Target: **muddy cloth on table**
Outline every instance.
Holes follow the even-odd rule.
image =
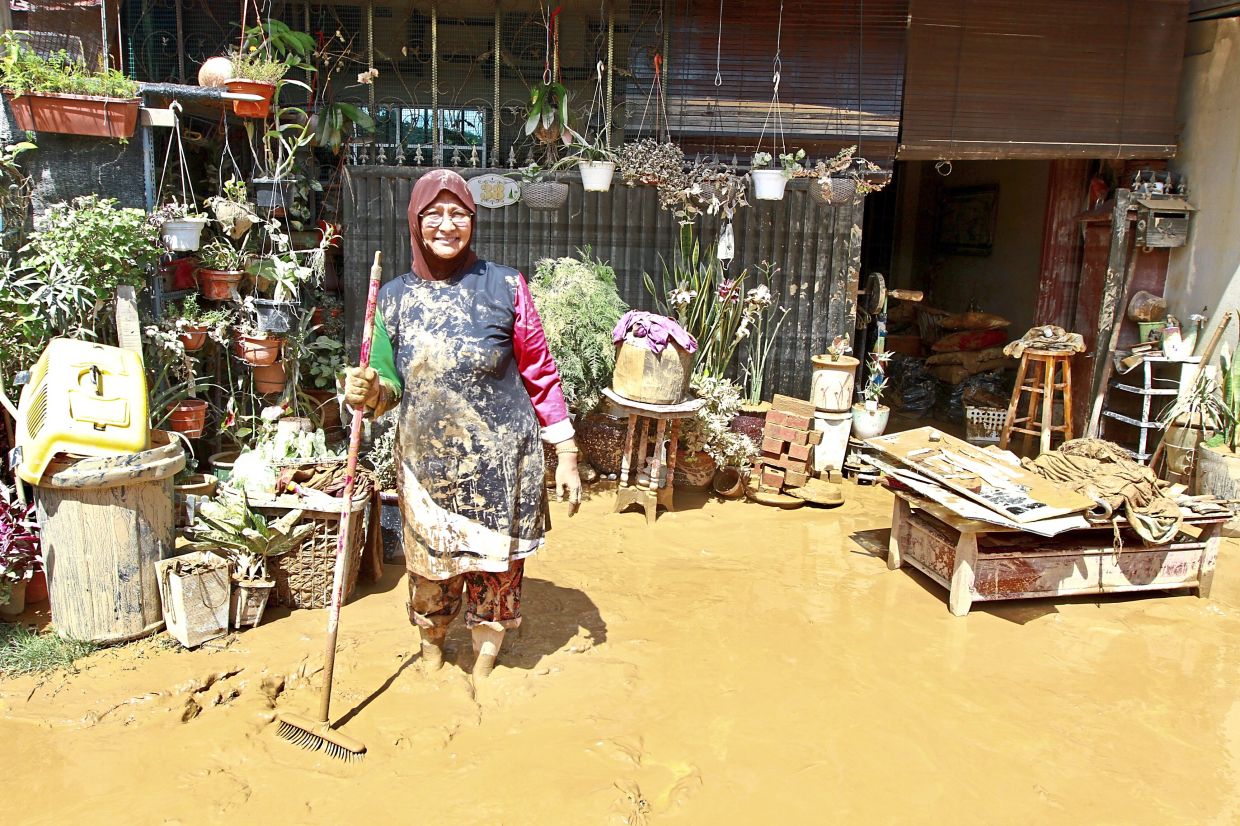
[[[1123,512],[1132,527],[1147,545],[1160,545],[1171,541],[1179,531],[1181,524],[1180,508],[1173,500],[1163,495],[1158,478],[1151,469],[1131,459],[1123,449],[1112,443],[1096,439],[1076,439],[1065,442],[1058,450],[1048,451],[1035,458],[1021,461],[1024,467],[1051,481],[1057,482],[1106,506],[1113,513]]]
[[[1013,358],[1019,358],[1027,350],[1035,350],[1055,352],[1084,352],[1085,348],[1083,338],[1080,334],[1067,332],[1062,328],[1051,324],[1039,327],[1032,328],[1020,339],[1010,343],[1004,347],[1004,353]]]
[[[292,482],[304,488],[318,491],[337,498],[343,494],[347,467],[344,459],[326,460],[317,463],[292,465],[278,468],[277,491],[282,492],[289,490]],[[373,492],[374,482],[369,471],[359,467],[355,481],[354,498],[363,498]]]

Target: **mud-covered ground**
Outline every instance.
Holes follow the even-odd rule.
[[[275,736],[274,709],[314,710],[325,611],[271,611],[263,626],[189,653],[151,641],[93,654],[74,673],[0,681],[0,740],[6,823],[240,824],[471,823],[505,824],[934,823],[1240,823],[1240,575],[1233,541],[1223,547],[1212,601],[1177,594],[978,604],[966,619],[949,615],[943,590],[908,569],[890,573],[884,563],[891,496],[878,489],[847,486],[848,503],[840,509],[784,512],[744,503],[682,500],[689,507],[648,527],[640,513],[613,515],[609,493],[597,493],[571,521],[558,504],[550,546],[526,566],[525,624],[507,644],[499,668],[475,691],[462,668],[473,659],[464,629],[454,629],[444,670],[428,675],[419,663],[417,634],[406,621],[404,571],[391,565],[380,584],[362,587],[343,613],[333,716],[370,750],[364,762],[349,765],[295,748]]]

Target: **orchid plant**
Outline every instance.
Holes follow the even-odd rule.
[[[746,292],[745,302],[749,311],[737,331],[737,335],[746,340],[744,359],[741,369],[746,404],[756,404],[761,403],[765,370],[779,329],[791,308],[777,307],[771,287],[774,275],[779,270],[769,263],[764,262],[758,269],[758,284]]]

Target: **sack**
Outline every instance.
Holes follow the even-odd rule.
[[[1007,328],[1012,322],[996,314],[981,312],[966,312],[945,317],[940,322],[940,326],[945,330],[990,330]]]
[[[941,353],[931,356],[927,360],[927,366],[944,366],[961,365],[969,367],[983,361],[992,361],[999,360],[1005,364],[1007,359],[1001,347],[993,347],[978,351],[960,351]]]
[[[1003,344],[1007,339],[1006,333],[1001,329],[991,330],[967,330],[951,334],[939,340],[932,345],[931,349],[937,353],[960,351],[977,351]]]

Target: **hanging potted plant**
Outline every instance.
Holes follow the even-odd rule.
[[[776,169],[772,168],[773,159],[770,153],[759,151],[753,155],[750,173],[754,183],[754,195],[757,200],[783,200],[787,183],[804,169],[800,162],[805,158],[805,150],[797,150],[792,153],[783,153],[779,154],[780,168]]]
[[[574,144],[575,153],[573,159],[581,176],[584,192],[606,192],[610,190],[619,155],[597,140],[594,144]]]
[[[259,330],[251,320],[236,326],[234,340],[234,354],[245,363],[253,367],[263,367],[275,364],[280,358],[282,340]]]
[[[196,252],[200,246],[202,233],[208,222],[207,216],[193,208],[190,204],[181,203],[174,200],[152,213],[149,219],[152,225],[159,228],[162,241],[168,250],[175,253]]]
[[[554,180],[548,171],[543,170],[537,163],[509,173],[521,179],[521,202],[533,211],[554,211],[559,209],[566,203],[568,195],[568,184]]]
[[[260,101],[233,100],[233,112],[240,117],[261,119],[267,116],[278,86],[290,69],[315,71],[306,60],[315,50],[315,41],[310,35],[293,30],[280,20],[270,20],[265,24],[247,29],[244,34],[240,51],[230,55],[231,77],[224,81],[229,92],[259,95]]]
[[[823,205],[842,205],[851,203],[857,198],[883,189],[891,179],[891,173],[866,159],[856,156],[857,145],[842,148],[831,160],[817,163],[810,172],[810,193],[814,200]]]
[[[201,247],[199,254],[199,266],[197,273],[200,292],[205,299],[216,301],[223,301],[231,299],[235,296],[250,254],[243,247],[239,248],[223,238],[216,238]]]
[[[852,406],[852,433],[855,438],[864,440],[882,435],[887,425],[890,413],[890,407],[881,404],[881,397],[887,385],[886,366],[892,355],[890,352],[877,351],[870,353],[870,372],[865,386],[862,392],[863,401]]]
[[[629,186],[641,185],[661,186],[679,180],[684,173],[685,159],[684,154],[680,147],[670,142],[660,142],[650,138],[645,138],[623,144],[617,157],[617,165],[625,184]]]
[[[34,512],[34,503],[22,504],[17,498],[14,490],[0,482],[0,615],[15,616],[25,609],[27,584],[39,563],[39,546],[38,527]]]
[[[94,72],[88,70],[83,61],[73,59],[63,50],[46,57],[40,56],[28,43],[29,33],[10,30],[0,35],[0,85],[9,104],[17,127],[22,130],[124,139],[129,138],[135,131],[140,102],[137,83],[113,68]]]
[[[170,318],[176,325],[178,337],[186,352],[196,352],[204,347],[209,336],[218,340],[223,340],[227,327],[231,320],[233,314],[224,308],[205,310],[200,307],[196,295],[190,294],[178,306],[170,307]]]

